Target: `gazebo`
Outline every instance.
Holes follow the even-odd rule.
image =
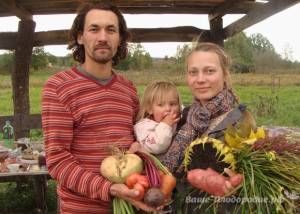
[[[209,31],[190,26],[186,26],[169,28],[130,28],[133,37],[132,42],[190,42],[195,37],[201,34],[201,38],[205,41],[213,42],[223,45],[224,40],[263,20],[300,2],[300,0],[267,0],[263,1],[253,0],[175,0],[154,0],[150,1],[134,0],[112,0],[111,2],[117,5],[124,14],[207,14],[210,27]],[[15,50],[15,65],[12,71],[13,100],[14,110],[14,115],[10,116],[0,116],[0,127],[3,127],[6,120],[12,121],[15,131],[15,138],[28,137],[30,129],[41,128],[41,116],[38,114],[30,114],[29,91],[29,68],[31,60],[32,51],[34,47],[50,45],[58,45],[67,43],[68,30],[58,30],[39,32],[35,32],[35,23],[33,19],[33,15],[68,14],[74,13],[81,2],[96,2],[89,0],[0,0],[0,17],[11,16],[17,16],[20,20],[18,28],[18,32],[0,32],[0,49],[11,50]],[[242,18],[223,28],[223,16],[228,14],[245,14]]]

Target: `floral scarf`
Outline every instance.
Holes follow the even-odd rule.
[[[181,164],[183,159],[184,153],[185,148],[194,140],[198,137],[202,135],[208,128],[210,124],[211,119],[215,118],[233,109],[235,101],[236,101],[234,96],[231,91],[225,89],[216,96],[209,101],[203,106],[199,101],[195,99],[189,110],[185,124],[179,130],[167,152],[159,157],[162,163],[169,168],[173,174]]]

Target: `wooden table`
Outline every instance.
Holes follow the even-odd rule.
[[[47,170],[42,170],[40,171],[19,172],[16,172],[0,173],[0,182],[15,182],[22,181],[22,178],[26,177],[27,178],[32,178],[34,182],[34,188],[36,205],[37,213],[47,213],[46,195],[47,181],[50,177]]]

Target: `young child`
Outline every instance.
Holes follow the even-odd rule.
[[[159,81],[149,84],[145,89],[141,103],[140,111],[137,117],[138,121],[134,127],[134,131],[137,139],[143,149],[149,153],[157,155],[166,152],[171,143],[173,135],[176,129],[176,125],[179,120],[180,115],[181,107],[180,97],[175,85],[173,83],[165,81]]]

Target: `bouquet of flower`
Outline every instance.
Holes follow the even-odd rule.
[[[228,167],[244,176],[243,183],[234,190],[234,193],[226,197],[232,200],[223,200],[219,197],[209,197],[210,206],[204,205],[210,214],[216,211],[221,201],[234,202],[234,209],[230,212],[237,213],[296,213],[296,205],[300,198],[300,142],[295,133],[285,133],[283,134],[275,133],[260,126],[254,130],[246,123],[239,124],[235,127],[229,125],[224,133],[224,140],[220,140],[208,137],[200,138],[193,141],[185,151],[184,165],[186,170],[189,170],[193,160],[197,158],[197,149],[205,150],[208,144],[214,149],[217,162],[224,164]],[[202,200],[199,204],[200,207],[209,201]]]

